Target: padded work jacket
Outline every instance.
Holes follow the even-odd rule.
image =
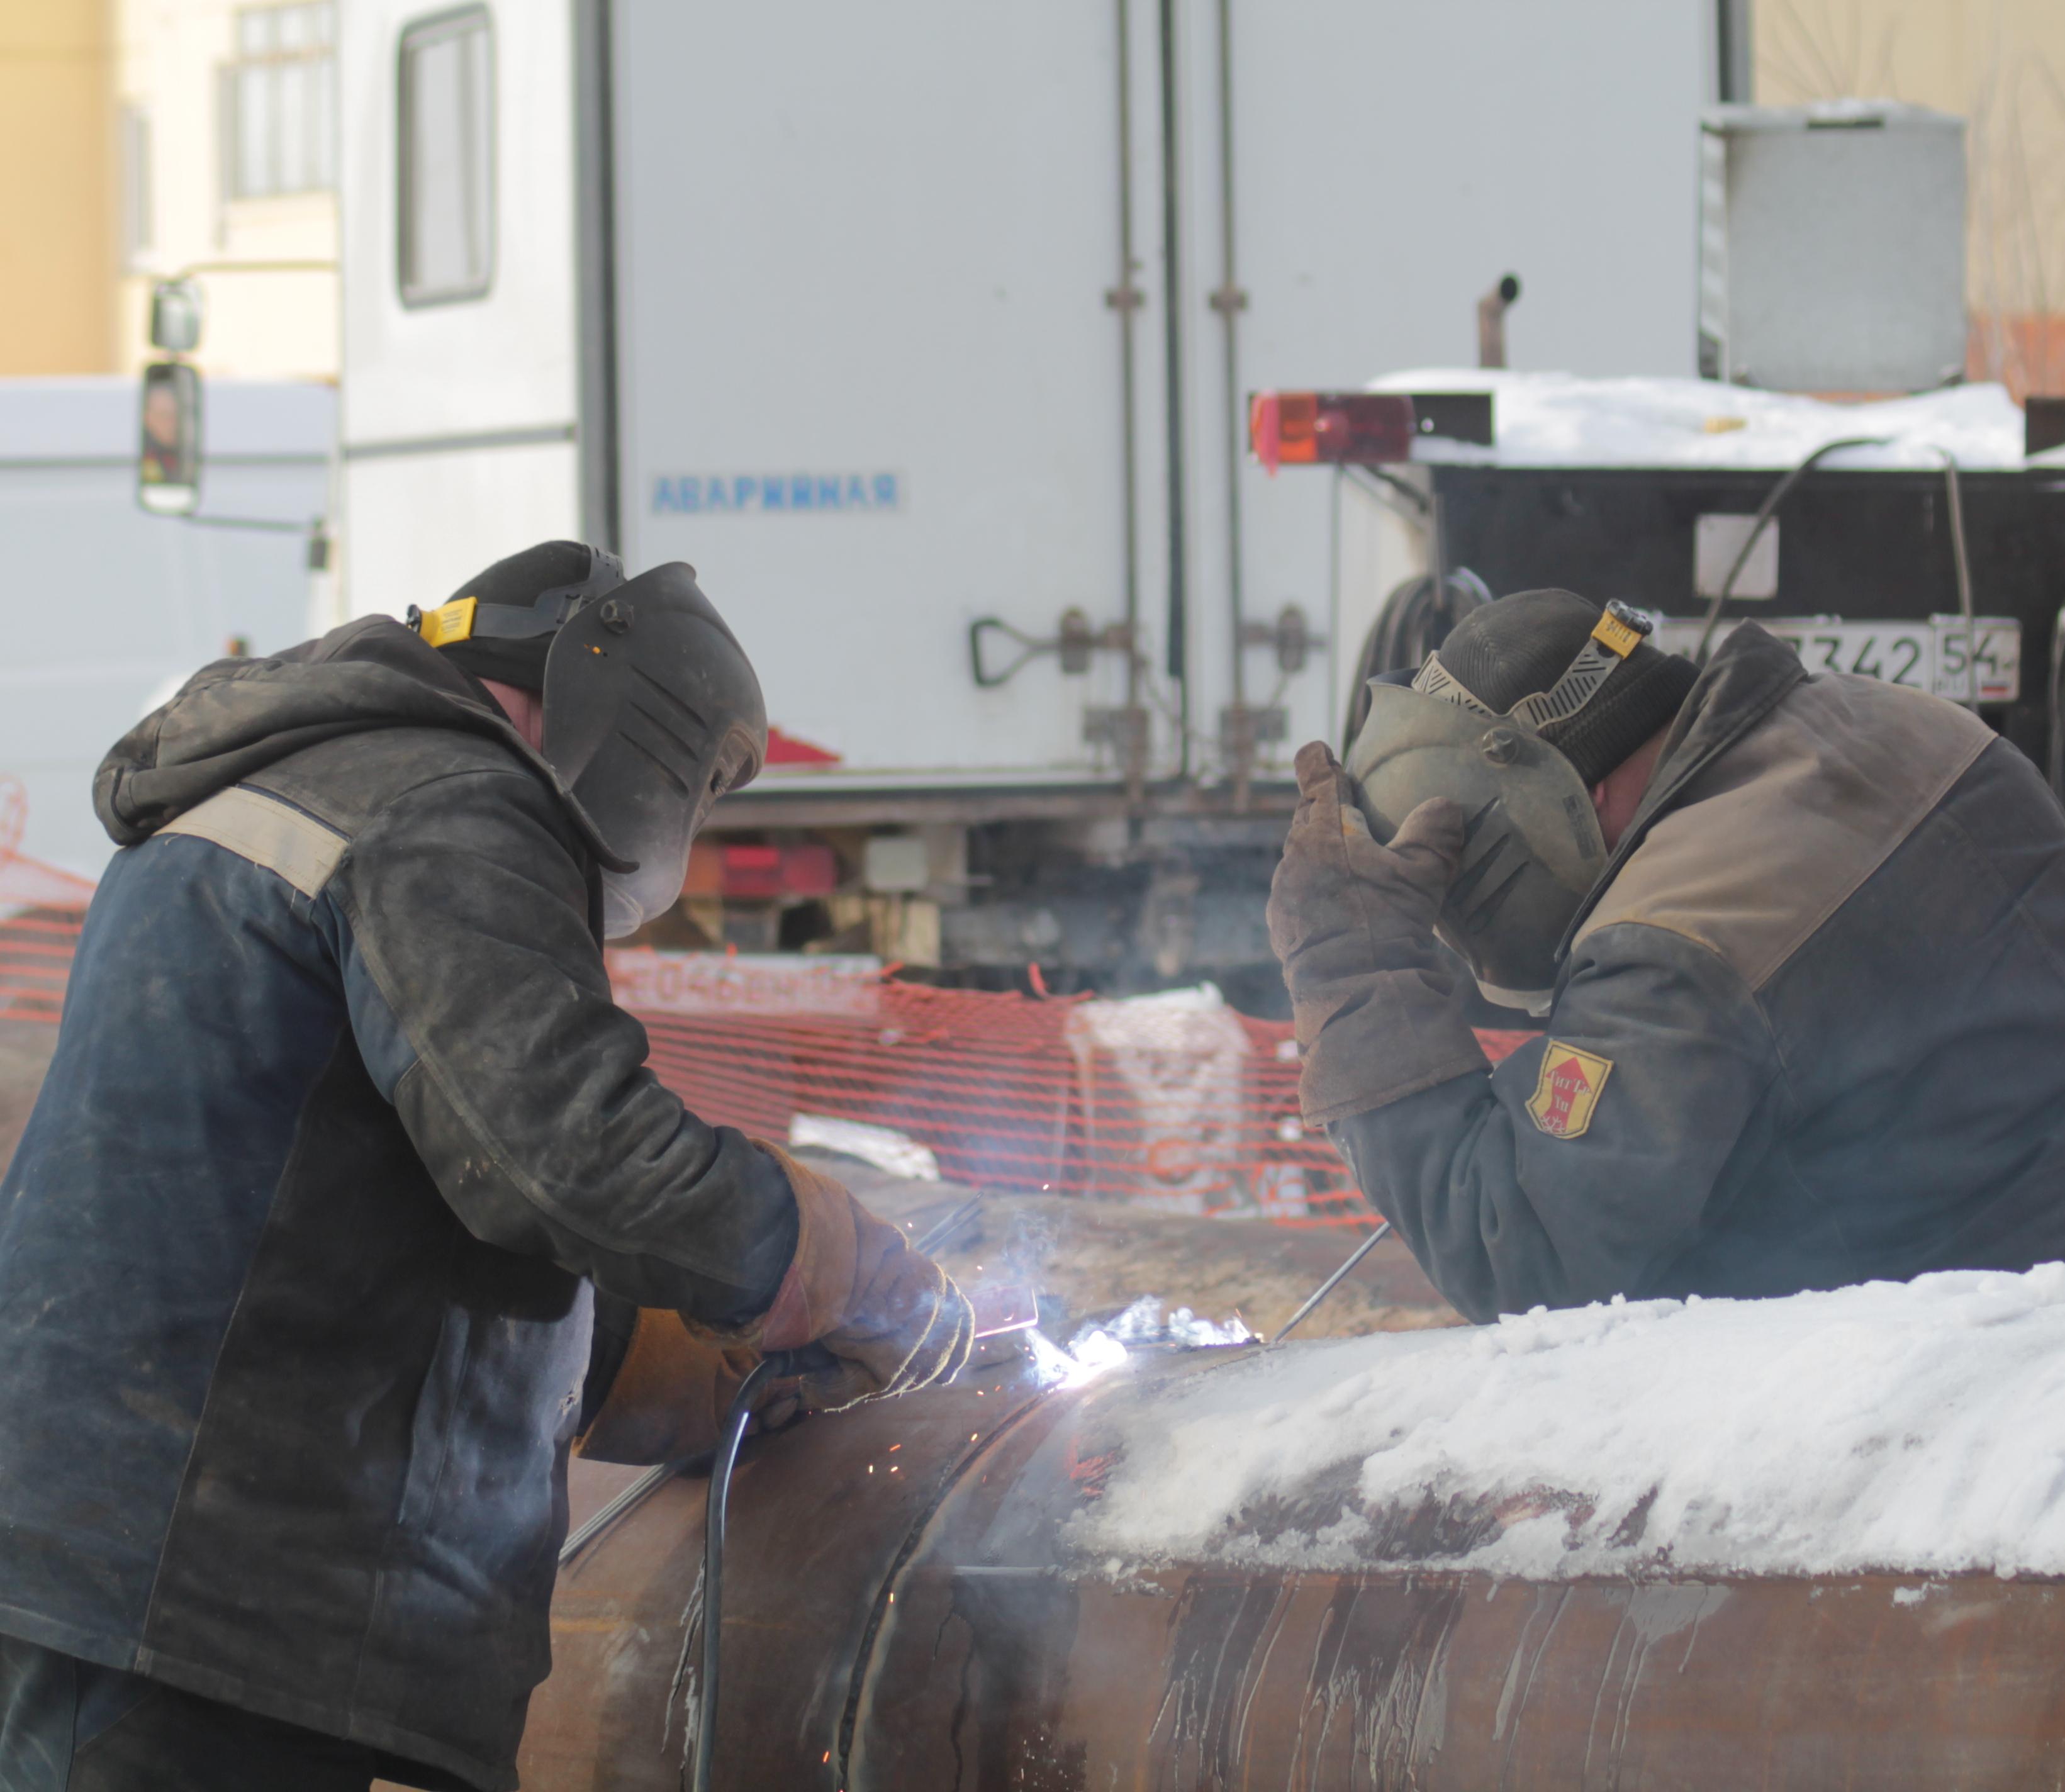
[[[589,1355],[594,1290],[728,1323],[763,1309],[794,1252],[797,1216],[783,1172],[737,1132],[703,1125],[653,1078],[643,1028],[613,1004],[596,931],[602,844],[565,788],[472,682],[401,625],[370,618],[275,659],[214,665],[117,745],[96,779],[95,802],[118,852],[87,912],[51,1072],[0,1193],[0,1632],[427,1764],[422,1783],[508,1788],[529,1693],[548,1669],[548,1610],[565,1520],[564,1467]]]
[[[1573,925],[1545,1034],[1493,1070],[1469,1072],[1328,1129],[1367,1191],[1451,1302],[1472,1318],[1613,1296],[1774,1295],[1957,1267],[2018,1268],[2065,1256],[2065,814],[2030,761],[1961,707],[1853,675],[1808,675],[1788,647],[1746,624],[1720,648],[1673,724],[1647,797]]]

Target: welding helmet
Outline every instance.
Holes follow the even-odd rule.
[[[691,841],[718,797],[756,776],[765,758],[767,731],[762,691],[750,662],[685,563],[667,563],[626,580],[616,556],[592,548],[585,576],[552,583],[526,604],[492,602],[473,591],[412,621],[426,639],[462,658],[504,642],[536,669],[512,680],[543,693],[542,754],[572,791],[612,853],[630,868],[604,871],[604,935],[619,938],[669,909],[681,896]],[[476,582],[491,591],[503,561]]]
[[[1463,857],[1438,919],[1440,935],[1467,962],[1488,1000],[1538,1013],[1548,1011],[1562,935],[1608,861],[1590,788],[1670,720],[1697,676],[1690,662],[1647,645],[1650,620],[1622,604],[1601,607],[1562,591],[1521,593],[1471,613],[1405,686],[1372,680],[1369,714],[1345,762],[1376,837],[1384,840],[1419,803],[1438,795],[1459,802],[1466,815]]]

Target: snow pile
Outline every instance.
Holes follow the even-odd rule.
[[[1144,1562],[1215,1559],[1319,1568],[1417,1563],[1537,1578],[1648,1572],[1821,1573],[1864,1571],[2065,1575],[2065,1264],[2023,1273],[1961,1272],[1775,1301],[1624,1303],[1509,1318],[1482,1329],[1380,1336],[1258,1353],[1214,1371],[1125,1390],[1123,1454],[1100,1499],[1072,1522],[1071,1542],[1091,1556]]]
[[[936,1153],[907,1134],[887,1127],[827,1116],[798,1114],[792,1117],[788,1143],[794,1148],[814,1148],[854,1158],[891,1175],[919,1181],[938,1182],[941,1178]]]
[[[1496,447],[1487,447],[1429,436],[1415,443],[1415,460],[1524,467],[1659,467],[1777,471],[1791,467],[1825,443],[1858,437],[1891,437],[1889,446],[1842,451],[1823,463],[1834,469],[1939,468],[1946,450],[1967,471],[2023,467],[2024,415],[2003,387],[1995,384],[1966,385],[1909,397],[1860,403],[1833,403],[1812,398],[1687,378],[1583,378],[1567,374],[1472,370],[1419,370],[1385,376],[1371,390],[1493,393]]]

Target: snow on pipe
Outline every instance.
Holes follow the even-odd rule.
[[[1470,1329],[1251,1349],[1132,1348],[1100,1373],[1045,1387],[1023,1367],[806,1425],[754,1447],[738,1474],[725,1628],[728,1723],[714,1783],[814,1787],[1226,1783],[1304,1786],[2032,1783],[2065,1747],[2065,1484],[2056,1441],[2065,1402],[2065,1265],[2017,1275],[1962,1272],[1767,1302],[1618,1303]],[[682,1766],[674,1677],[701,1522],[698,1484],[666,1487],[564,1576],[554,1613],[556,1674],[535,1698],[523,1766],[527,1789],[671,1783]]]

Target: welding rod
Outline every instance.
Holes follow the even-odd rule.
[[[930,1256],[942,1248],[975,1212],[982,1202],[983,1195],[978,1192],[931,1228],[916,1244],[915,1248],[921,1255]]]
[[[1306,1301],[1270,1341],[1273,1345],[1282,1341],[1319,1305],[1378,1243],[1392,1232],[1391,1222],[1384,1219],[1372,1232]]]

